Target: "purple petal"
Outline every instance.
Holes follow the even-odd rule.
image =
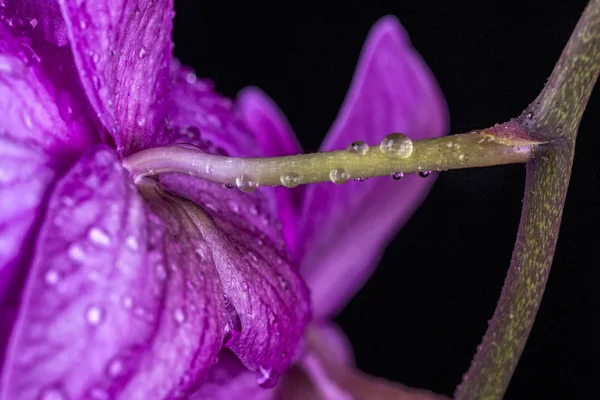
[[[87,104],[77,78],[73,71],[72,57],[68,48],[60,48],[33,35],[36,30],[26,19],[19,18],[11,8],[0,8],[0,86],[0,112],[3,117],[0,123],[0,132],[5,132],[12,136],[33,141],[50,153],[60,154],[71,153],[78,153],[84,148],[97,141],[94,128],[88,117]]]
[[[163,124],[165,115],[163,100],[169,81],[169,65],[171,57],[171,35],[173,12],[173,0],[145,0],[141,1],[121,0],[113,1],[99,0],[95,1],[59,0],[80,78],[89,100],[100,120],[116,142],[119,153],[129,154],[143,147],[156,133]]]
[[[191,142],[199,135],[202,141],[209,144],[208,152],[215,154],[226,154],[232,156],[264,156],[263,150],[252,133],[245,127],[237,114],[232,101],[215,92],[211,81],[204,79],[197,78],[193,70],[188,67],[180,65],[178,61],[174,61],[172,65],[171,88],[167,100],[168,120],[171,128],[184,130],[189,128],[190,132],[182,132],[181,139]]]
[[[222,293],[212,264],[198,262],[192,258],[191,240],[199,239],[197,231],[187,232],[172,219],[164,220],[149,212],[121,166],[115,152],[105,147],[100,147],[86,154],[59,183],[48,205],[47,216],[39,234],[33,262],[22,294],[20,306],[3,367],[0,386],[0,399],[73,398],[114,398],[120,394],[129,399],[164,398],[187,388],[205,373],[219,350],[222,338],[220,297]],[[204,282],[199,277],[200,272],[207,273]]]
[[[419,205],[430,189],[435,177],[423,179],[411,174],[398,183],[390,177],[373,178],[363,182],[352,182],[342,185],[330,183],[311,185],[306,192],[299,236],[305,238],[296,255],[301,261],[301,271],[310,288],[315,318],[324,318],[340,310],[372,273],[387,243]],[[415,140],[439,136],[445,133],[448,124],[446,107],[441,93],[430,71],[410,44],[407,36],[395,18],[386,16],[376,24],[366,42],[353,81],[341,112],[322,146],[322,150],[344,149],[354,140],[362,140],[375,146],[390,132],[403,132]]]
[[[255,136],[261,149],[263,150],[264,156],[273,157],[299,154],[303,152],[302,148],[299,143],[285,116],[272,100],[263,92],[259,88],[249,87],[242,90],[237,99],[237,103],[245,125]],[[275,188],[278,216],[284,227],[283,233],[289,248],[293,250],[296,246],[298,230],[298,207],[302,199],[305,189],[303,185],[293,189],[281,188]]]
[[[191,396],[190,400],[266,400],[273,399],[275,392],[274,390],[266,390],[257,385],[256,379],[230,351],[224,350],[219,355],[219,362],[210,370],[209,374],[196,393]]]
[[[40,0],[7,0],[7,8],[14,8],[15,14],[19,14],[22,18],[31,28],[31,35],[35,38],[50,42],[58,46],[63,46],[68,44],[67,29],[61,14],[60,7],[56,1]]]
[[[4,356],[5,347],[18,303],[19,291],[30,261],[33,245],[31,235],[36,229],[51,184],[54,180],[56,175],[55,168],[48,159],[44,156],[42,151],[29,144],[25,144],[7,137],[0,137],[0,311],[0,366]]]
[[[246,367],[257,373],[257,380],[268,386],[274,384],[279,376],[299,354],[304,329],[310,317],[307,291],[295,268],[288,259],[285,244],[260,189],[257,193],[249,194],[227,188],[219,184],[176,174],[161,175],[161,183],[171,192],[189,198],[202,207],[209,217],[200,224],[203,234],[211,248],[226,297],[225,304],[227,309],[226,344],[241,360]]]

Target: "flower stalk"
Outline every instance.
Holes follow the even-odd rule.
[[[301,184],[325,182],[343,183],[351,179],[359,180],[371,177],[393,175],[397,180],[405,173],[426,172],[526,162],[532,159],[534,147],[542,143],[523,136],[519,124],[510,123],[503,126],[480,131],[412,142],[404,135],[392,134],[385,138],[404,137],[404,144],[396,151],[390,148],[389,140],[384,139],[381,145],[369,146],[361,142],[352,143],[347,150],[269,158],[235,158],[208,154],[186,145],[148,149],[135,154],[123,160],[123,165],[138,179],[144,176],[172,172],[183,173],[209,180],[237,186],[243,191],[252,191],[258,186],[278,186],[295,187]]]
[[[541,302],[556,247],[562,214],[572,167],[576,136],[580,121],[600,71],[600,0],[591,0],[588,4],[557,63],[546,85],[536,100],[524,111],[519,120],[530,136],[549,141],[537,149],[535,159],[528,161],[524,202],[516,243],[500,299],[483,340],[469,370],[455,394],[456,400],[475,399],[495,400],[503,397],[525,345]]]

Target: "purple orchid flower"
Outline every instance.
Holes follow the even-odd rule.
[[[123,158],[143,149],[186,143],[213,154],[261,157],[294,154],[302,151],[280,110],[259,89],[246,88],[235,103],[215,93],[210,82],[199,78],[172,58],[173,1],[0,0],[0,202],[0,400],[142,399],[363,398],[371,392],[391,397],[427,395],[371,379],[354,370],[346,340],[327,320],[341,309],[371,274],[387,242],[421,202],[434,180],[410,176],[399,182],[381,178],[341,185],[320,184],[298,189],[262,188],[250,194],[182,174],[167,174],[135,183],[122,165]],[[436,82],[395,19],[385,17],[375,26],[368,39],[342,112],[322,146],[323,150],[343,148],[356,138],[378,141],[389,132],[402,131],[417,139],[439,136],[447,130],[447,109]]]

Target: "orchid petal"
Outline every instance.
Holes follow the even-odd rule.
[[[351,360],[350,348],[346,338],[338,328],[330,324],[313,324],[307,329],[308,349],[301,362],[301,366],[303,374],[297,371],[285,381],[279,390],[283,399],[302,399],[303,394],[314,393],[310,398],[316,400],[365,400],[369,399],[394,400],[443,400],[447,397],[437,395],[427,390],[410,388],[400,384],[369,376],[356,369]],[[294,397],[292,393],[299,393],[298,397]]]
[[[143,147],[162,127],[165,115],[163,101],[169,81],[169,64],[171,57],[171,36],[173,12],[173,0],[147,0],[139,1],[123,0],[111,1],[101,0],[95,1],[59,0],[80,78],[90,102],[102,123],[116,143],[118,152],[127,155]]]
[[[162,185],[172,193],[186,197],[201,207],[206,216],[199,218],[199,226],[210,247],[225,293],[225,303],[228,313],[226,345],[238,356],[246,367],[256,373],[265,386],[273,385],[279,377],[298,356],[301,349],[303,331],[310,317],[307,291],[293,264],[288,258],[284,242],[261,191],[251,194],[229,189],[220,184],[177,174],[167,174],[160,177]]]
[[[35,148],[31,143],[24,143],[9,137],[0,137],[0,311],[0,366],[4,358],[5,346],[8,339],[18,304],[20,288],[27,270],[33,245],[32,234],[36,230],[49,189],[57,173],[55,167],[39,148]]]
[[[97,142],[93,125],[87,116],[87,104],[77,78],[72,71],[73,62],[69,49],[57,47],[51,43],[33,37],[33,29],[29,22],[24,21],[9,9],[0,8],[0,86],[0,112],[3,117],[0,123],[0,132],[34,142],[48,152],[61,155],[75,154],[91,144]]]
[[[60,47],[68,44],[68,39],[66,26],[61,13],[59,5],[56,1],[38,0],[7,0],[6,8],[14,8],[12,11],[23,19],[31,29],[30,34],[37,39],[50,42]]]
[[[315,319],[324,318],[338,312],[371,275],[385,247],[397,230],[419,206],[431,187],[436,177],[423,179],[411,174],[398,183],[389,177],[372,178],[364,182],[352,182],[342,185],[327,183],[312,185],[306,191],[302,213],[299,236],[305,238],[296,253],[301,261],[301,272],[309,284]],[[444,134],[448,124],[446,107],[441,93],[431,73],[413,48],[397,20],[386,16],[376,24],[368,37],[342,110],[321,148],[326,151],[345,148],[353,141],[359,139],[371,144],[379,143],[385,135],[394,132],[403,132],[415,140],[435,137]]]
[[[255,136],[266,157],[275,157],[299,154],[303,152],[298,140],[284,114],[268,96],[258,88],[252,87],[247,87],[238,94],[237,104],[245,125]],[[301,186],[292,189],[284,188],[275,188],[274,192],[276,197],[278,217],[283,225],[283,233],[290,250],[296,247],[298,228],[298,208],[303,196],[305,187]]]
[[[214,154],[228,155],[237,157],[242,156],[264,156],[257,140],[251,132],[245,127],[237,114],[232,101],[215,92],[213,83],[209,80],[197,78],[193,70],[174,61],[171,67],[171,89],[166,100],[167,104],[168,120],[171,127],[182,129],[190,128],[200,133],[202,141],[209,143],[210,147],[207,151]],[[196,139],[191,134],[188,139]],[[185,134],[182,140],[186,139]]]
[[[210,371],[207,377],[196,392],[191,396],[190,400],[270,400],[274,398],[276,390],[266,390],[258,386],[254,374],[250,373],[237,357],[228,350],[223,350],[219,355],[219,361]]]
[[[41,228],[32,264],[28,275],[0,379],[0,399],[77,398],[114,398],[121,395],[128,399],[163,398],[187,389],[208,370],[221,345],[220,304],[221,290],[213,265],[188,258],[191,242],[196,236],[177,227],[173,219],[165,220],[149,212],[111,148],[101,146],[91,150],[78,161],[59,183],[49,202],[46,218]],[[201,282],[199,272],[205,273],[206,279]],[[173,243],[175,232],[178,236],[177,247]]]

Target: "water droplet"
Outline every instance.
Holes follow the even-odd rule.
[[[382,153],[386,156],[390,158],[407,158],[412,154],[413,150],[413,144],[411,139],[407,136],[403,134],[399,133],[393,133],[386,136],[382,141],[380,145],[380,149]]]
[[[236,201],[230,200],[228,201],[228,205],[231,211],[235,213],[239,213],[239,206]]]
[[[534,113],[532,112],[528,112],[526,116],[527,116],[528,119],[533,119],[534,115]]]
[[[49,285],[55,285],[60,279],[58,272],[52,269],[50,269],[45,273],[44,277],[44,281]]]
[[[404,176],[405,175],[401,172],[396,172],[392,174],[393,179],[396,180],[401,180]]]
[[[232,189],[236,186],[232,183],[226,183],[224,184],[225,188],[230,189]]]
[[[186,316],[183,310],[179,308],[176,308],[174,312],[174,319],[180,324],[184,322],[186,318]]]
[[[249,193],[256,191],[258,187],[258,182],[254,180],[245,174],[242,174],[242,175],[236,178],[236,185],[240,191],[244,192]]]
[[[119,358],[114,358],[109,364],[107,368],[107,373],[111,378],[115,378],[121,376],[124,372],[125,368],[124,367],[123,361]]]
[[[420,173],[419,171],[419,176],[422,178],[427,178],[431,173],[431,171],[421,171]]]
[[[190,72],[186,75],[186,79],[187,83],[192,84],[193,84],[197,81],[197,77],[195,73],[191,72]]]
[[[133,303],[133,301],[131,297],[129,296],[125,296],[123,299],[123,304],[124,308],[129,309],[132,307]]]
[[[138,248],[138,243],[137,239],[133,236],[128,236],[126,240],[126,246],[133,250],[139,249]]]
[[[290,173],[290,174],[281,175],[280,180],[282,184],[282,185],[288,188],[293,188],[297,187],[300,183],[300,177],[298,174],[294,173]]]
[[[81,261],[85,260],[86,256],[86,255],[83,249],[80,244],[74,243],[72,244],[71,244],[68,250],[68,254],[71,259],[75,261]]]
[[[363,177],[357,177],[353,179],[355,180],[353,181],[362,182],[366,179]]]
[[[68,398],[67,397],[62,390],[55,388],[49,388],[47,389],[46,389],[41,393],[40,400],[65,400]]]
[[[364,142],[360,141],[356,141],[352,143],[351,143],[349,147],[348,146],[347,151],[351,153],[360,155],[364,155],[368,152],[369,148],[369,146]]]
[[[106,247],[111,244],[110,243],[110,238],[105,232],[98,228],[94,227],[88,232],[88,236],[91,241],[96,244],[101,246]]]
[[[256,374],[256,378],[258,385],[262,387],[267,389],[272,388],[276,385],[279,379],[279,375],[275,369],[271,367],[267,366],[259,366],[258,370]]]
[[[460,161],[464,161],[465,160],[465,156],[464,154],[460,154],[458,157]]]
[[[101,323],[103,318],[103,310],[96,306],[92,306],[87,309],[86,314],[86,319],[90,325],[96,326],[97,325]]]
[[[243,281],[241,284],[242,290],[244,291],[248,291],[249,287],[246,281]]]
[[[96,53],[92,53],[92,60],[95,64],[98,63],[99,59],[99,55]]]
[[[201,248],[196,248],[194,252],[195,252],[198,257],[200,261],[200,262],[204,262],[206,257],[204,250]]]
[[[345,169],[341,168],[337,168],[330,171],[330,179],[333,183],[338,184],[342,184],[348,181],[349,177],[348,173]]]
[[[258,214],[258,209],[255,205],[251,205],[249,209],[249,213],[253,216],[257,216]]]
[[[280,286],[282,290],[286,291],[289,289],[289,285],[288,283],[282,275],[278,275],[277,278],[279,282]]]
[[[138,58],[141,59],[145,58],[148,54],[148,49],[143,45],[142,45],[139,50],[138,53]]]

